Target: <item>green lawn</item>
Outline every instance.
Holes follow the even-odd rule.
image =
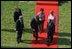
[[[31,43],[32,37],[32,31],[30,27],[30,22],[35,13],[35,7],[36,5],[34,1],[27,1],[23,2],[17,1],[1,1],[1,47],[28,47],[26,48],[31,47],[31,44],[28,43]],[[70,48],[71,46],[71,2],[69,1],[65,3],[60,6],[59,7],[59,33],[58,36],[59,34],[58,39],[58,47],[61,48]],[[13,19],[13,15],[14,9],[17,5],[18,6],[22,9],[24,24],[25,24],[25,31],[23,33],[22,39],[25,40],[23,43],[17,44],[16,39],[16,33],[14,29],[15,29],[15,24]]]
[[[60,6],[59,7],[59,32],[58,36],[59,34],[58,40],[59,46],[57,47],[62,48],[70,48],[71,46],[71,3],[72,2],[68,1],[64,3]]]

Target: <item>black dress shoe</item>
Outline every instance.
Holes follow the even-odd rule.
[[[48,46],[50,46],[50,43],[47,43]]]
[[[17,41],[18,45],[21,41],[19,38]]]
[[[39,38],[36,38],[36,42],[38,39]]]
[[[20,40],[20,42],[23,42],[25,40]]]
[[[17,41],[18,45],[20,42],[21,41]]]

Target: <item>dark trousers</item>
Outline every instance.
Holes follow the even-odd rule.
[[[44,21],[39,21],[39,27],[40,31],[43,31],[43,27]]]
[[[17,34],[17,42],[20,42],[21,40],[22,35],[22,31],[18,31]]]
[[[55,32],[55,25],[52,30],[51,28],[50,31],[48,28],[47,38],[47,42],[50,43],[53,41],[53,36]]]
[[[37,41],[38,39],[38,31],[39,30],[35,29],[33,31],[33,36],[34,36]]]
[[[48,43],[51,43],[53,40],[53,33],[51,32],[49,32],[47,36],[48,39],[47,40]]]

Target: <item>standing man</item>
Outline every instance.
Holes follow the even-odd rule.
[[[23,40],[21,40],[23,29],[24,26],[23,25],[22,16],[20,16],[18,20],[16,22],[16,27],[17,39],[17,43],[19,43]]]
[[[45,18],[44,9],[42,8],[41,7],[40,12],[39,12],[35,15],[39,17],[38,19],[40,19],[36,21],[38,21],[39,29],[42,33],[43,29],[44,24],[43,26]]]
[[[47,36],[49,44],[50,43],[53,41],[53,36],[55,32],[55,25],[56,19],[54,15],[54,11],[50,11],[50,15],[48,17],[48,27],[47,25],[48,29],[47,27],[48,31],[47,33],[48,35]]]

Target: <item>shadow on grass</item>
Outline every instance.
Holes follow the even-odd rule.
[[[71,37],[71,33],[63,32],[59,32],[61,33],[55,33],[55,36],[57,34],[62,37],[66,37],[64,36],[68,37]],[[29,33],[33,33],[31,28],[27,28],[22,31]],[[1,31],[13,32],[15,32],[15,30],[13,29],[1,29]]]
[[[71,46],[71,41],[69,39],[65,38],[58,38],[58,44],[61,45],[67,45]]]
[[[60,33],[56,33],[53,35],[58,35],[60,37],[71,37],[71,33],[69,32],[58,32]]]
[[[58,35],[58,37],[71,37],[71,33],[69,32],[58,32],[60,33],[56,33],[53,35]]]
[[[47,44],[47,38],[40,37],[39,36],[40,40],[22,40],[22,43],[33,44]],[[55,38],[53,42],[52,41],[51,45],[57,44],[57,39]]]
[[[58,36],[56,35],[60,34],[59,35],[58,37],[62,37],[63,38],[55,38],[54,36],[54,39],[52,43],[50,44],[53,45],[57,44],[60,45],[67,45],[71,46],[71,42],[68,38],[64,38],[64,37],[68,37],[66,36],[71,37],[71,34],[70,33],[62,32],[60,33],[55,33],[54,35]],[[47,44],[47,38],[39,37],[38,38],[42,39],[37,41],[35,40],[23,40],[23,43],[32,44]]]
[[[69,45],[70,46],[71,45],[71,41],[69,39],[65,38],[57,38],[59,39],[55,38],[54,37],[54,41],[50,44],[53,45],[57,45],[55,44],[62,45]],[[37,40],[23,40],[22,43],[33,44],[47,44],[47,39],[42,37],[38,37],[42,39],[40,40],[35,41]]]
[[[28,28],[30,29],[26,28],[28,29],[24,29],[23,32],[23,33],[27,32],[25,33],[33,33],[32,30],[33,29]],[[13,29],[1,29],[1,31],[13,32],[13,33],[17,32]]]
[[[61,32],[57,34],[61,37],[71,37],[71,33],[65,32]]]
[[[61,37],[71,37],[71,33],[63,32],[59,32],[61,33],[55,33],[55,36],[57,34]],[[24,32],[29,33],[33,33],[31,28],[27,28],[23,30],[23,33],[26,33]],[[1,29],[1,31],[13,32],[15,33],[15,30],[13,29]]]
[[[33,33],[32,29],[31,28],[27,28],[23,30],[24,32],[29,33]]]
[[[13,29],[1,29],[1,31],[13,32],[15,32],[15,30]]]
[[[54,43],[53,41],[52,45],[55,44],[63,45],[67,45],[71,46],[71,41],[67,38],[63,38],[65,37],[70,37],[71,39],[71,33],[61,32],[59,33],[55,33],[56,36],[57,34],[59,38],[57,39],[58,38],[54,38]],[[22,43],[33,44],[47,44],[47,38],[39,37],[41,40],[35,41],[37,40],[23,40]],[[13,29],[8,30],[6,29],[1,29],[1,31],[4,31],[15,32]],[[31,29],[25,29],[24,31],[28,33],[32,33]],[[61,36],[62,38],[60,38]]]

